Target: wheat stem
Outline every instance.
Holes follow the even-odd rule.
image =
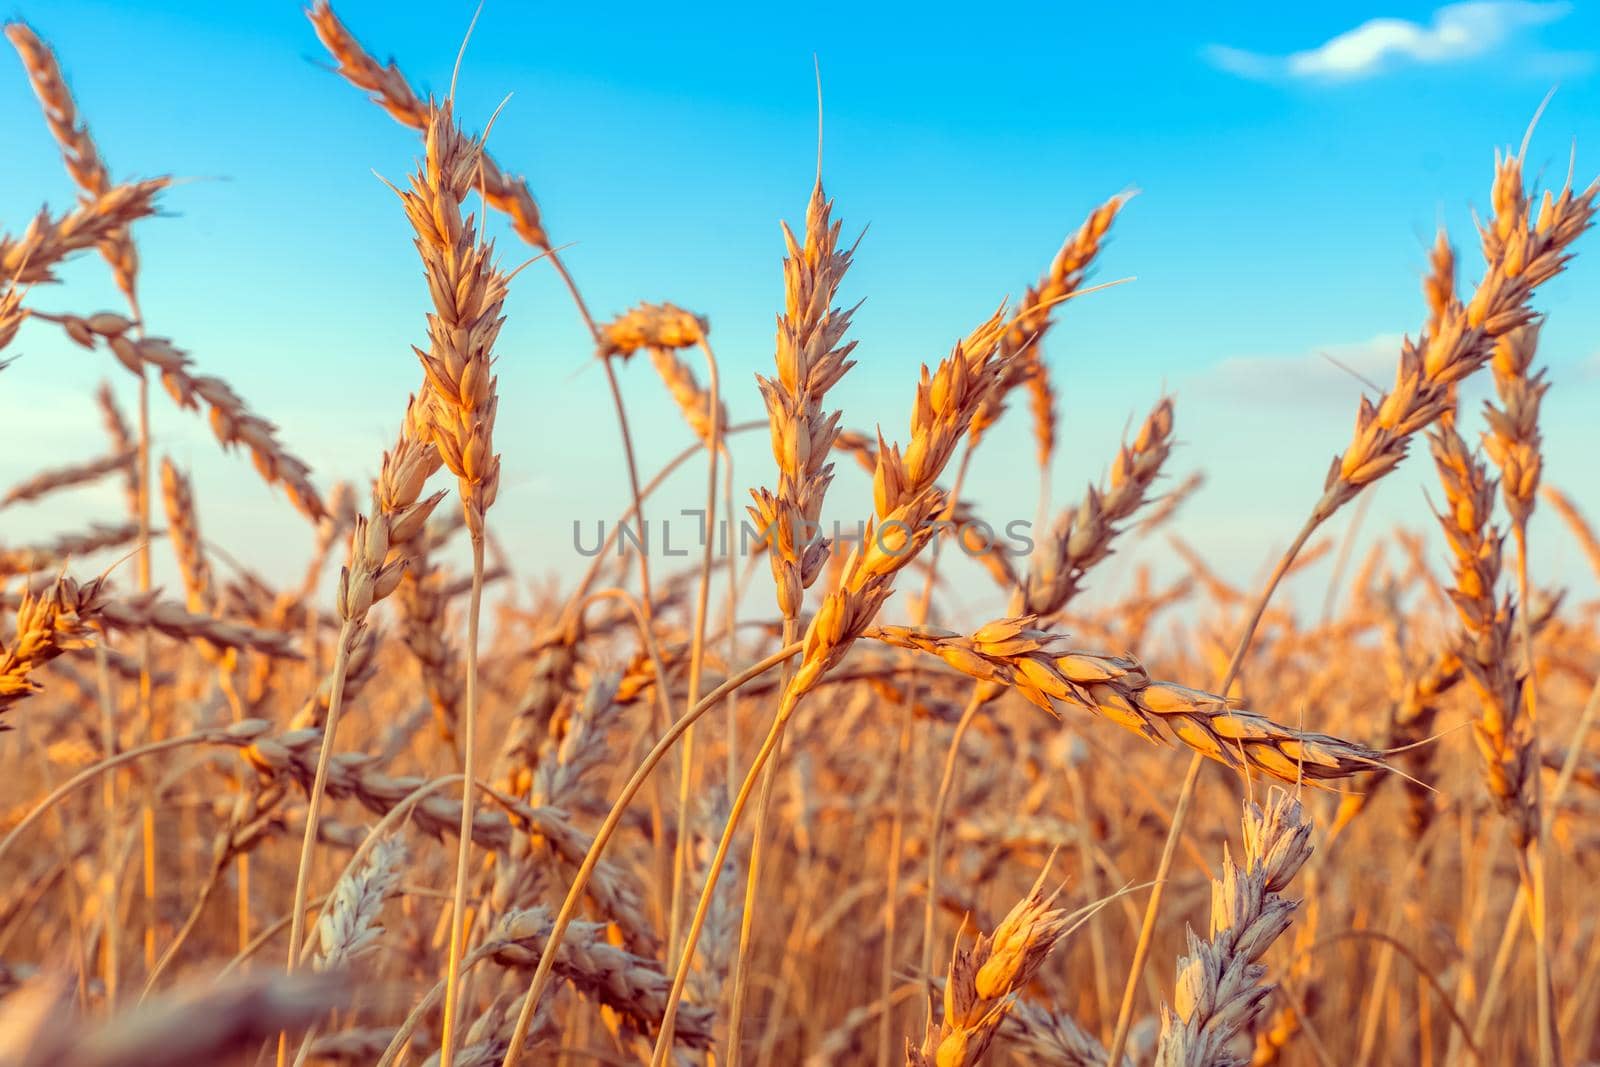
[[[1197,752],[1191,759],[1174,809],[1172,820],[1154,878],[1120,1005],[1116,1024],[1108,1051],[1108,1063],[1120,1062],[1128,1037],[1138,985],[1153,942],[1155,926],[1180,837],[1192,804],[1204,756]],[[1235,680],[1271,598],[1303,547],[1323,521],[1316,514],[1308,519],[1281,558],[1256,601],[1227,667],[1215,691],[1226,696]]]
[[[708,371],[708,408],[706,416],[710,428],[705,441],[708,459],[706,502],[703,518],[703,552],[690,651],[685,710],[692,708],[699,698],[704,656],[715,538],[718,461],[722,417],[717,362],[703,333],[699,342],[706,359]],[[668,966],[676,961],[681,904],[690,838],[691,779],[694,762],[694,732],[692,727],[685,731],[680,749],[679,790],[669,923]]]
[[[451,927],[440,1057],[441,1067],[450,1067],[456,1046],[456,1029],[459,1024],[460,966],[465,950],[466,922],[466,895],[471,855],[473,818],[476,790],[467,785],[463,789],[462,807],[451,917]],[[478,647],[484,565],[484,540],[481,530],[474,530],[471,538],[473,577],[468,616],[466,704],[463,734],[464,764],[463,775],[465,784],[476,782],[475,728],[478,709]]]
[[[670,727],[635,770],[595,835],[556,917],[502,1062],[504,1067],[516,1067],[537,1003],[547,986],[556,951],[604,849],[622,820],[628,805],[654,769],[672,748],[685,729],[729,693],[801,652],[803,647],[800,642],[792,642],[725,681]]]

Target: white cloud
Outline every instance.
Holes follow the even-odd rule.
[[[1404,64],[1443,64],[1482,56],[1504,44],[1520,30],[1545,25],[1565,17],[1571,10],[1571,3],[1533,0],[1471,0],[1439,7],[1428,25],[1397,18],[1374,18],[1313,48],[1279,56],[1214,45],[1205,50],[1206,57],[1218,68],[1243,77],[1261,80],[1284,78],[1329,81],[1348,81],[1368,77]]]
[[[1208,392],[1221,392],[1242,403],[1249,401],[1292,407],[1299,405],[1330,405],[1353,410],[1354,399],[1364,392],[1373,392],[1369,385],[1385,390],[1392,385],[1404,336],[1387,332],[1365,341],[1323,345],[1310,352],[1293,355],[1240,356],[1223,359],[1202,373],[1196,384]]]

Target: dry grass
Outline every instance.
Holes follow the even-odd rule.
[[[705,316],[659,300],[598,323],[562,263],[527,183],[503,171],[447,101],[422,97],[318,1],[308,16],[339,74],[418,135],[419,168],[398,194],[423,265],[412,397],[369,491],[318,487],[271,423],[140,319],[137,225],[182,194],[165,179],[117,182],[99,154],[48,46],[21,22],[6,27],[81,200],[0,231],[0,367],[20,331],[51,332],[112,356],[139,381],[139,418],[130,427],[109,384],[95,394],[107,453],[48,457],[0,498],[0,508],[45,510],[106,478],[120,477],[126,513],[69,521],[40,544],[0,546],[0,759],[0,1062],[81,1067],[144,1063],[516,1063],[1064,1065],[1588,1062],[1600,1057],[1600,928],[1585,905],[1600,812],[1600,608],[1576,595],[1529,521],[1547,503],[1600,576],[1600,539],[1557,481],[1565,458],[1542,437],[1538,287],[1562,270],[1593,219],[1596,188],[1530,192],[1519,155],[1496,158],[1477,288],[1457,295],[1458,252],[1442,233],[1428,256],[1422,331],[1399,349],[1394,387],[1363,404],[1305,522],[1264,584],[1242,583],[1187,546],[1182,503],[1204,489],[1203,471],[1175,472],[1181,399],[1163,395],[1026,560],[980,535],[970,459],[1024,389],[1045,511],[1064,444],[1058,395],[1088,388],[1044,355],[1068,301],[1086,294],[1128,196],[1095,206],[1034,283],[906,382],[912,414],[904,437],[863,433],[882,413],[838,410],[834,387],[853,364],[851,243],[817,177],[800,227],[775,233],[773,271],[783,284],[770,376],[724,389]],[[616,391],[631,502],[623,520],[639,521],[670,471],[705,460],[707,515],[747,508],[772,584],[745,558],[652,559],[607,550],[580,575],[527,554],[498,511],[496,342],[516,284],[472,210],[482,201],[569,287],[609,385],[651,363],[630,385],[684,418],[671,441],[634,441]],[[152,471],[151,379],[253,463],[315,529],[308,558],[289,575],[258,573],[201,533],[211,487],[165,458]],[[1365,554],[1321,527],[1400,463],[1418,433],[1431,441],[1442,535],[1379,531]],[[97,248],[130,312],[64,313],[59,266]],[[1333,561],[1320,617],[1275,595],[1319,558]],[[171,555],[173,593],[118,573],[129,553]],[[734,472],[737,435],[766,428],[773,466]],[[865,516],[861,540],[813,537],[826,508]],[[1006,606],[995,622],[968,617],[966,581]],[[870,497],[833,480],[841,452],[871,475]],[[1475,374],[1494,388],[1481,420],[1457,396]],[[507,447],[506,491],[544,462]],[[982,570],[951,564],[957,542]],[[1242,854],[1228,846],[1244,806]]]

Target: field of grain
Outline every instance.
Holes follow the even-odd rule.
[[[755,383],[718,375],[709,310],[646,301],[607,321],[588,306],[528,185],[449,96],[424,96],[317,0],[308,15],[331,69],[417,136],[416,171],[389,187],[421,259],[414,355],[397,353],[392,374],[415,389],[368,484],[322,484],[269,418],[228,385],[226,363],[185,352],[181,324],[142,319],[138,230],[178,193],[171,178],[114,178],[48,44],[21,20],[4,27],[27,78],[0,81],[9,110],[39,104],[79,198],[0,228],[0,405],[22,410],[3,361],[26,336],[65,335],[105,366],[97,403],[106,434],[3,491],[0,516],[106,482],[122,486],[125,510],[33,545],[0,536],[0,1065],[264,1064],[1071,1064],[1575,1064],[1600,1061],[1600,923],[1591,904],[1600,798],[1600,609],[1586,576],[1541,565],[1555,535],[1600,578],[1600,538],[1541,466],[1541,289],[1583,246],[1600,186],[1533,180],[1518,148],[1496,154],[1480,229],[1458,247],[1440,233],[1389,388],[1364,398],[1321,486],[1271,486],[1310,505],[1270,574],[1240,585],[1187,546],[1182,512],[1205,478],[1173,464],[1184,400],[1162,395],[1081,495],[1050,480],[1071,373],[1043,360],[1044,338],[1065,332],[1129,196],[1094,204],[1032,284],[903,383],[911,424],[891,433],[885,412],[838,410],[829,392],[854,365],[851,209],[799,174],[793,223],[774,236],[772,268],[784,291],[769,368]],[[502,484],[496,361],[507,296],[532,271],[559,275],[608,384],[631,502],[577,569],[528,557],[494,509]],[[196,483],[158,444],[163,419],[206,419],[218,445],[280,492],[283,525],[312,524],[316,551],[297,573],[260,572],[200,529]],[[1022,553],[974,506],[969,461],[1005,415],[1031,424],[1043,494],[1071,499]],[[700,480],[704,512],[752,535],[743,552],[705,536],[684,556],[640,549],[635,533],[679,468]],[[1427,535],[1405,526],[1351,551],[1365,492],[1404,462],[1437,471]],[[125,303],[78,308],[57,267],[99,257]],[[682,439],[647,441],[630,431],[621,374],[641,397],[683,415]],[[1284,603],[1279,585],[1318,559],[1334,563],[1322,613]],[[1174,556],[1176,582],[1105,563],[1139,544]],[[951,581],[985,584],[1004,616],[964,618],[947,592]],[[770,433],[771,466],[730,472],[733,435]],[[823,536],[824,501],[863,520],[855,537]],[[573,460],[506,451],[507,492],[519,467]],[[487,217],[504,217],[525,248],[484,238]],[[832,474],[858,464],[871,480],[858,500]],[[1474,377],[1489,386],[1484,410],[1457,398]]]

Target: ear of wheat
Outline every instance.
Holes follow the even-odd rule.
[[[832,218],[833,202],[825,198],[820,180],[813,188],[807,207],[803,241],[785,223],[783,231],[787,254],[783,264],[785,307],[778,320],[775,377],[756,378],[768,413],[772,452],[780,473],[776,490],[754,489],[750,515],[769,550],[779,609],[786,621],[799,617],[804,590],[814,584],[829,553],[825,539],[813,536],[833,473],[828,458],[838,435],[839,413],[824,410],[827,392],[854,364],[849,358],[856,342],[845,340],[853,312],[835,306],[839,287],[851,264],[853,250],[839,247],[842,224]]]
[[[1033,628],[1034,616],[994,620],[968,636],[926,627],[876,626],[863,635],[893,645],[933,654],[965,675],[1015,689],[1031,702],[1055,715],[1055,701],[1079,705],[1153,741],[1163,738],[1162,728],[1195,752],[1247,774],[1260,772],[1289,783],[1341,778],[1383,765],[1379,754],[1363,746],[1329,736],[1296,730],[1239,708],[1227,698],[1172,683],[1153,681],[1136,659],[1067,649],[1063,637]]]
[[[1536,219],[1524,191],[1520,158],[1508,155],[1498,159],[1492,193],[1494,216],[1481,234],[1488,268],[1469,303],[1446,294],[1442,275],[1454,265],[1436,249],[1434,280],[1425,289],[1430,305],[1430,329],[1403,344],[1395,386],[1375,404],[1363,398],[1350,447],[1334,461],[1313,514],[1319,519],[1330,515],[1404,459],[1411,436],[1454,408],[1454,386],[1492,359],[1497,339],[1527,324],[1534,315],[1527,304],[1537,287],[1566,267],[1571,243],[1592,225],[1599,182],[1576,194],[1569,184],[1558,195],[1546,194]]]
[[[1162,1030],[1155,1061],[1158,1067],[1240,1067],[1248,1061],[1231,1051],[1232,1039],[1249,1025],[1272,988],[1261,981],[1266,969],[1257,961],[1290,924],[1296,904],[1281,895],[1311,853],[1310,828],[1297,801],[1281,790],[1273,790],[1264,807],[1247,803],[1244,818],[1244,864],[1239,866],[1225,851],[1223,877],[1212,882],[1210,937],[1203,941],[1190,930],[1188,955],[1179,960],[1175,1005],[1163,1011]]]
[[[1042,875],[1027,896],[1017,903],[988,936],[980,936],[969,949],[956,948],[949,965],[939,1023],[931,1024],[919,1045],[907,1044],[908,1067],[971,1067],[981,1061],[1016,1001],[1016,994],[1024,988],[1057,944],[1093,911],[1095,906],[1072,913],[1054,906],[1056,894],[1044,894]]]

